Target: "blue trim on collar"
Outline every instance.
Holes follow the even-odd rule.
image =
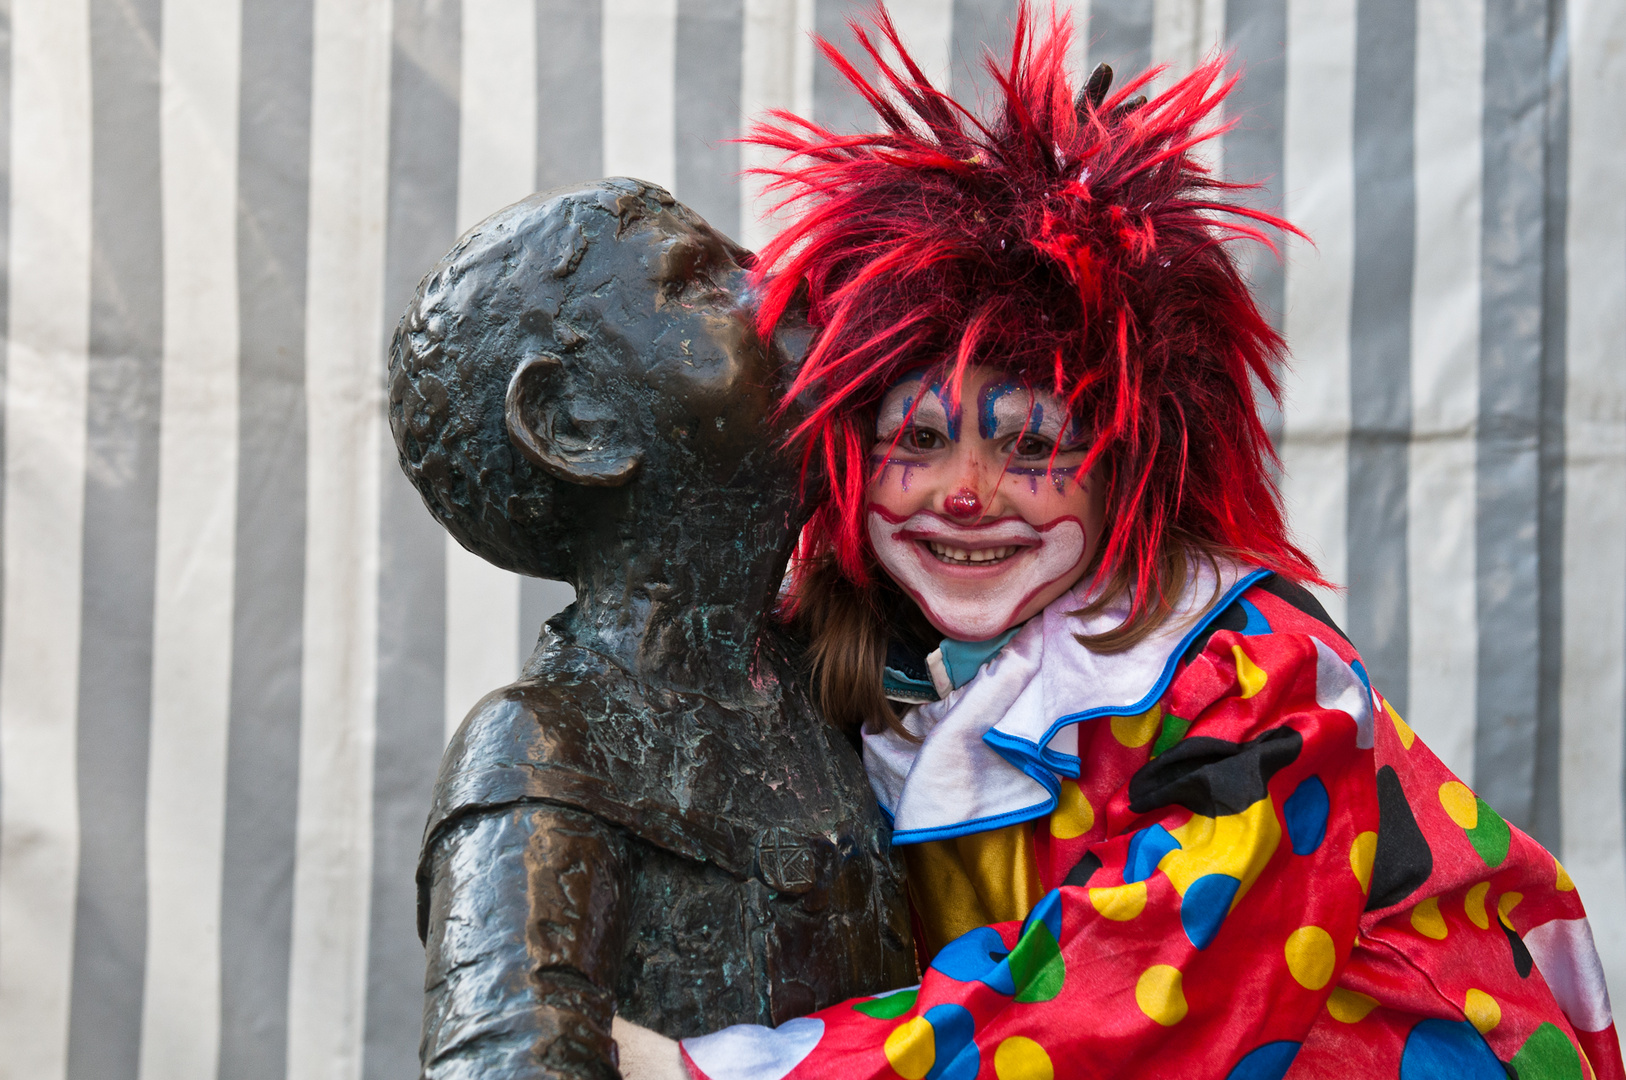
[[[905,845],[943,839],[949,839],[1037,819],[1051,812],[1057,804],[1057,798],[1053,795],[1043,802],[1029,807],[951,825],[904,831],[894,831],[891,842],[895,846]]]
[[[1047,745],[1062,727],[1110,716],[1136,716],[1151,708],[1167,691],[1181,658],[1193,643],[1244,591],[1273,572],[1260,568],[1240,577],[1191,628],[1170,652],[1158,679],[1139,701],[1127,706],[1102,706],[1061,717],[1052,724],[1038,744],[992,729],[985,733],[982,740],[1009,763],[1046,788],[1050,797],[1028,807],[949,825],[892,833],[893,846],[954,838],[1043,817],[1056,808],[1060,787],[1058,775],[1077,780],[1082,771],[1079,756],[1051,750]]]
[[[1027,760],[1049,763],[1065,763],[1071,767],[1066,775],[1077,777],[1082,765],[1077,756],[1049,750],[1048,744],[1062,727],[1107,716],[1135,716],[1145,712],[1159,701],[1173,680],[1175,669],[1190,646],[1236,599],[1256,582],[1270,575],[1273,571],[1257,569],[1241,577],[1188,631],[1171,651],[1157,680],[1139,701],[1125,706],[1102,706],[1063,716],[1054,722],[1037,744],[991,729],[982,737],[985,742],[1014,764],[1013,753]]]

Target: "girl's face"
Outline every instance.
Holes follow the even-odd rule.
[[[997,370],[976,365],[967,369],[957,410],[949,387],[931,384],[922,374],[907,376],[888,392],[879,409],[866,511],[868,534],[881,564],[892,579],[914,599],[933,626],[951,639],[986,641],[1033,616],[1078,581],[1093,557],[1102,532],[1102,500],[1090,476],[1078,475],[1088,447],[1054,395],[1013,383]]]

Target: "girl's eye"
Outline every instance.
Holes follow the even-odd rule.
[[[1042,437],[1033,435],[1025,435],[1018,438],[1013,449],[1017,456],[1032,458],[1042,456],[1049,457],[1055,445],[1051,441]]]
[[[900,441],[908,448],[913,450],[924,451],[939,449],[945,445],[943,437],[936,432],[929,429],[911,428]]]

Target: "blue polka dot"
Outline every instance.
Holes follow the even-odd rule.
[[[943,947],[932,960],[931,968],[959,982],[979,981],[1004,995],[1014,995],[1016,990],[1009,966],[1005,961],[1009,951],[999,934],[990,927],[980,927],[970,931]]]
[[[1286,1074],[1302,1043],[1290,1041],[1275,1041],[1257,1047],[1242,1058],[1227,1076],[1226,1080],[1280,1080]]]
[[[1207,874],[1193,881],[1183,896],[1180,910],[1182,925],[1189,940],[1197,949],[1204,949],[1212,942],[1230,909],[1231,903],[1240,885],[1238,878],[1222,874]]]
[[[1427,1019],[1418,1023],[1407,1037],[1400,1066],[1400,1080],[1506,1080],[1507,1073],[1477,1030],[1467,1021],[1453,1022],[1440,1019]]]
[[[1246,616],[1246,622],[1240,633],[1244,636],[1256,636],[1272,633],[1272,626],[1255,605],[1244,599],[1239,599],[1238,603]]]
[[[980,1054],[974,1039],[974,1021],[970,1012],[958,1004],[940,1004],[926,1011],[923,1018],[932,1026],[935,1054],[934,1062],[924,1080],[974,1080],[980,1068]]]
[[[1181,849],[1182,845],[1161,825],[1153,825],[1136,833],[1131,837],[1124,874],[1125,883],[1132,883],[1147,880],[1156,869],[1163,856],[1174,850]]]
[[[1035,924],[1041,921],[1049,930],[1053,939],[1059,942],[1061,938],[1061,895],[1059,889],[1053,889],[1040,900],[1024,921],[1021,936],[1024,937]]]
[[[1309,855],[1318,849],[1324,839],[1330,806],[1329,794],[1321,780],[1313,776],[1302,781],[1282,806],[1292,849],[1299,856]]]

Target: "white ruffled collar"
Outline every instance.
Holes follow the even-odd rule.
[[[1082,621],[1073,614],[1088,600],[1089,586],[1082,582],[1027,623],[970,681],[941,699],[911,708],[903,717],[903,726],[922,741],[914,742],[889,729],[864,736],[864,761],[874,792],[894,823],[893,844],[906,844],[970,834],[1044,816],[1054,808],[1062,777],[1079,777],[1077,724],[1104,716],[1137,715],[1151,708],[1165,692],[1180,658],[1195,638],[1245,589],[1269,572],[1226,561],[1214,567],[1198,559],[1174,614],[1157,630],[1124,652],[1097,655],[1078,642],[1075,634],[1098,634],[1121,624],[1127,614],[1127,600]]]

